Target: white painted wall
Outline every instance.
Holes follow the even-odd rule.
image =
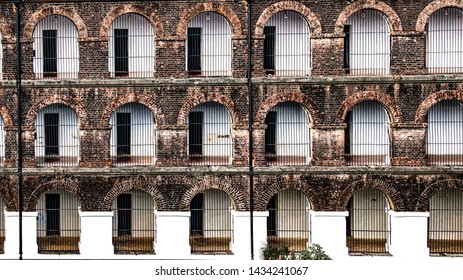
[[[391,235],[389,247],[389,252],[392,256],[410,258],[425,257],[429,256],[429,250],[427,246],[427,221],[429,214],[428,212],[396,212],[389,209],[388,213],[391,223]]]
[[[385,164],[389,163],[390,159],[390,138],[389,117],[387,112],[382,105],[374,101],[364,101],[352,107],[352,121],[350,133],[351,145],[351,155],[381,155],[385,157]]]
[[[312,244],[319,244],[332,259],[338,259],[348,257],[348,249],[346,245],[346,236],[345,232],[346,228],[346,216],[349,216],[347,211],[334,212],[326,211],[315,211],[311,210],[309,212],[312,225]]]
[[[111,157],[117,156],[117,139],[116,116],[117,113],[131,113],[131,145],[130,150],[131,156],[141,156],[149,158],[152,158],[151,163],[152,165],[155,161],[156,153],[156,127],[153,113],[145,106],[139,103],[128,103],[116,109],[110,119],[111,130],[110,141],[110,153]],[[140,162],[135,162],[129,163],[123,163],[126,164],[140,164]]]
[[[349,18],[346,24],[351,25],[350,40],[350,74],[355,75],[385,75],[389,74],[390,60],[390,28],[386,18],[382,13],[375,10],[365,9],[352,14]]]
[[[202,28],[201,39],[201,74],[204,76],[230,76],[231,74],[232,47],[231,34],[231,28],[227,20],[220,14],[213,12],[202,12],[193,17],[189,23],[187,28],[194,27],[198,27]]]
[[[131,229],[132,229],[131,236],[134,237],[156,237],[156,221],[154,213],[155,209],[156,209],[154,201],[150,194],[139,190],[132,190],[126,193],[131,193],[131,222],[132,220]],[[112,206],[113,212],[113,237],[117,237],[118,220],[117,203],[117,199],[115,199]]]
[[[289,11],[282,11],[275,14],[267,21],[266,26],[275,26],[275,68],[277,76],[303,76],[310,75],[311,71],[311,53],[310,32],[310,28],[307,22],[299,13],[287,10]]]
[[[456,189],[445,189],[432,196],[429,206],[429,239],[456,240],[463,240],[463,192]]]
[[[310,161],[311,155],[311,132],[309,126],[309,119],[306,111],[298,104],[294,102],[285,102],[275,105],[270,111],[277,111],[276,130],[276,148],[277,156],[296,156],[305,157],[305,162],[307,165]]]
[[[233,234],[233,224],[231,212],[234,208],[232,202],[227,193],[221,190],[213,189],[209,189],[204,191],[204,195],[203,226],[203,236],[207,238],[210,237],[224,237],[231,238]],[[233,239],[231,242],[233,243]]]
[[[204,156],[229,156],[229,163],[231,163],[232,157],[232,145],[233,137],[231,127],[231,115],[225,106],[215,102],[206,102],[196,106],[190,111],[195,112],[203,112],[203,136],[202,134],[203,143],[202,147]]]
[[[155,211],[156,222],[157,226],[157,235],[155,249],[156,247],[156,255],[160,257],[178,259],[184,259],[191,256],[191,248],[189,244],[189,234],[190,212]]]
[[[351,226],[351,236],[354,238],[377,239],[388,239],[389,223],[389,217],[387,213],[389,209],[389,205],[385,196],[381,191],[369,188],[358,191],[352,196],[352,208],[350,212]]]
[[[60,15],[50,15],[40,21],[36,26],[33,33],[33,49],[35,52],[35,56],[33,62],[33,68],[37,79],[43,79],[43,45],[42,30],[57,30],[57,64],[58,78],[74,79],[78,78],[79,66],[79,57],[78,34],[77,30],[73,22],[69,19]]]
[[[114,20],[109,29],[109,42],[108,49],[109,53],[108,58],[109,71],[112,78],[115,77],[114,29],[128,29],[128,61],[129,77],[153,77],[155,69],[155,34],[154,29],[150,22],[144,17],[135,13],[128,13],[120,16]]]
[[[427,153],[431,155],[463,155],[463,104],[454,100],[450,100],[446,101],[442,101],[429,108],[428,115],[427,146]]]
[[[463,12],[456,8],[448,7],[437,10],[430,16],[427,24],[426,41],[426,66],[430,73],[459,73],[463,71]]]
[[[37,115],[36,124],[35,122],[36,128],[35,153],[36,157],[45,157],[45,138],[44,115],[46,113],[59,113],[58,126],[59,124],[58,133],[59,157],[70,157],[80,159],[80,135],[79,122],[76,113],[70,108],[62,104],[52,104],[40,110]],[[67,161],[59,164],[73,164],[78,161]]]
[[[46,236],[46,215],[45,198],[45,194],[60,194],[60,237],[76,237],[80,236],[80,219],[78,211],[80,206],[78,201],[76,197],[72,194],[66,191],[62,190],[51,190],[43,194],[39,199],[37,205],[37,236],[42,237]]]

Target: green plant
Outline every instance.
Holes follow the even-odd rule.
[[[331,259],[325,252],[321,246],[317,244],[313,244],[310,246],[305,250],[300,253],[299,258],[301,260],[331,260]]]
[[[271,260],[286,259],[285,257],[290,254],[289,249],[286,245],[275,243],[265,243],[261,249],[261,254],[265,260]]]

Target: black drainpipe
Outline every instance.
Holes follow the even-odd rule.
[[[249,115],[248,119],[249,139],[249,180],[250,202],[250,238],[251,260],[255,259],[254,258],[254,229],[253,225],[254,197],[254,186],[253,181],[254,177],[253,170],[253,101],[252,78],[252,30],[251,26],[252,22],[251,18],[252,14],[252,0],[248,0],[248,10],[247,21],[248,31],[247,38],[248,52],[247,73],[248,95],[249,109],[248,113]]]
[[[22,148],[22,112],[21,95],[22,91],[21,72],[21,44],[20,40],[21,36],[20,21],[20,10],[21,0],[16,0],[14,4],[16,8],[16,56],[17,54],[16,68],[17,104],[18,132],[18,164],[17,168],[18,176],[19,207],[19,260],[22,260],[23,249],[22,247],[23,239],[22,241],[23,231],[22,223],[23,201],[23,185],[22,162],[23,151]]]

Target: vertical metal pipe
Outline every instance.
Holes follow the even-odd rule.
[[[248,0],[248,7],[247,24],[248,32],[247,37],[248,53],[247,72],[248,94],[248,103],[249,114],[248,118],[249,140],[249,181],[250,203],[250,240],[251,260],[255,259],[254,258],[254,230],[253,223],[254,199],[253,188],[254,190],[253,181],[254,177],[253,170],[253,111],[252,81],[252,31],[251,26],[252,22],[251,18],[252,14],[252,0]]]
[[[16,8],[16,53],[17,57],[16,68],[17,103],[18,129],[18,165],[17,169],[18,175],[19,209],[19,259],[22,260],[23,249],[22,246],[22,234],[23,236],[22,227],[22,222],[23,200],[23,185],[22,162],[22,120],[21,97],[22,88],[21,81],[21,47],[20,38],[21,32],[20,27],[20,12],[21,0],[16,0],[14,4]]]

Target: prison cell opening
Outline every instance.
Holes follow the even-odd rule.
[[[311,57],[310,28],[307,22],[299,13],[288,10],[275,13],[267,22],[264,28],[264,68],[267,75],[284,76],[306,76],[311,74]]]
[[[310,208],[310,204],[308,200],[302,192],[297,190],[289,189],[275,194],[270,200],[267,206],[267,210],[269,213],[267,220],[267,243],[272,243],[286,246],[292,251],[296,252],[306,249],[311,242],[311,225],[309,213]]]
[[[430,200],[429,205],[428,232],[428,245],[431,255],[459,255],[463,254],[463,192],[457,189],[445,189],[433,195]]]
[[[362,101],[354,106],[347,112],[345,121],[347,125],[344,138],[346,163],[349,165],[386,165],[390,163],[390,132],[389,117],[385,108],[377,102],[373,101]]]
[[[390,28],[387,19],[381,12],[371,9],[363,9],[352,14],[348,19],[344,28],[345,37],[344,42],[344,67],[347,74],[354,75],[389,75],[391,42],[390,37]]]
[[[196,195],[192,200],[190,204],[190,242],[191,252],[197,254],[231,254],[231,244],[233,241],[233,224],[231,212],[233,209],[233,204],[230,198],[224,191],[212,189],[208,189],[203,192]]]
[[[5,213],[4,208],[5,210],[5,205],[2,197],[0,195],[0,254],[4,254],[4,250],[5,234]]]
[[[153,199],[150,194],[139,190],[133,190],[119,194],[113,203],[112,207],[113,215],[113,221],[112,238],[115,254],[154,254],[155,250],[156,234],[155,204]]]
[[[33,69],[37,79],[77,79],[79,71],[79,56],[78,33],[74,23],[66,17],[55,14],[46,17],[37,23],[33,35],[33,48],[34,52],[33,65]]]
[[[110,145],[110,154],[113,166],[153,165],[156,160],[156,127],[153,113],[144,105],[137,103],[128,103],[118,108],[112,115],[110,121],[111,128]]]
[[[266,117],[265,122],[266,127],[265,132],[265,157],[268,165],[304,165],[309,164],[311,155],[311,134],[308,114],[298,103],[289,101],[280,103],[271,108]]]
[[[389,204],[387,199],[381,191],[372,188],[368,188],[356,192],[349,201],[347,206],[348,216],[346,219],[346,243],[348,248],[349,254],[356,255],[387,254],[390,241],[390,219],[388,214]]]
[[[427,116],[428,125],[426,139],[427,161],[429,165],[463,165],[463,104],[455,100],[445,100],[436,104],[429,109]]]
[[[215,102],[207,102],[195,106],[190,112],[188,118],[188,152],[189,160],[191,165],[227,165],[231,164],[232,158],[232,144],[231,117],[229,112],[225,106]]]
[[[232,51],[231,28],[227,20],[220,14],[213,12],[202,12],[193,17],[188,24],[187,31],[187,49],[186,64],[189,75],[198,76],[231,76]]]
[[[429,73],[461,73],[463,70],[463,46],[461,39],[463,36],[463,14],[462,10],[452,7],[445,7],[434,12],[430,17],[425,27],[426,45],[426,66]]]
[[[43,194],[39,199],[37,205],[37,238],[38,252],[41,254],[79,254],[80,230],[79,202],[73,194],[63,190],[50,190]]]
[[[79,162],[80,144],[80,136],[79,121],[75,112],[70,108],[62,104],[53,104],[44,108],[39,111],[36,119],[35,146],[36,164],[40,167],[71,166],[78,166]]]
[[[150,22],[144,17],[135,13],[127,13],[120,16],[113,21],[109,30],[108,60],[109,70],[111,78],[148,78],[154,76],[155,66],[155,38],[154,29]]]

